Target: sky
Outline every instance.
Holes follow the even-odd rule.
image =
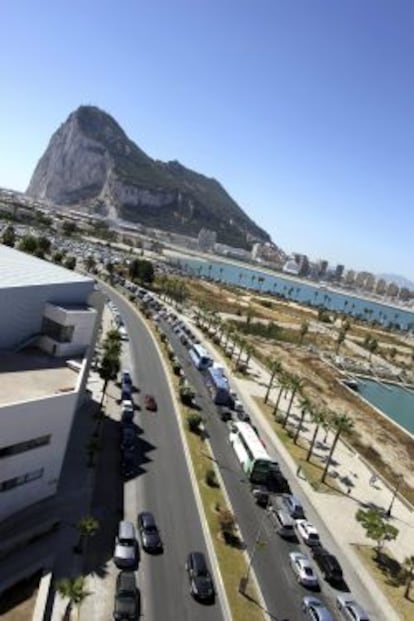
[[[272,236],[273,241],[287,252],[300,252],[357,270],[401,274],[414,281],[414,36],[414,0],[87,0],[15,0],[0,3],[2,34],[0,41],[0,186],[25,191],[33,171],[53,132],[81,104],[95,104],[113,116],[128,134],[149,156],[166,161],[176,159],[189,168],[218,179],[243,210]]]

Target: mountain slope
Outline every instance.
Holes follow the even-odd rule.
[[[253,241],[270,241],[269,235],[251,220],[217,181],[187,168],[176,161],[164,163],[152,159],[130,140],[120,126],[110,115],[93,106],[82,106],[73,112],[53,135],[45,152],[39,161],[32,176],[27,192],[31,197],[47,199],[61,205],[87,204],[107,215],[114,207],[118,217],[152,227],[194,235],[203,227],[218,231],[218,241],[235,246],[249,247]]]

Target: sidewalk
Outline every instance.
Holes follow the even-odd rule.
[[[254,379],[241,379],[230,374],[232,385],[240,395],[254,419],[260,421],[260,426],[265,432],[271,443],[284,460],[302,491],[325,524],[333,539],[344,554],[376,606],[383,614],[382,618],[387,621],[400,620],[399,615],[394,610],[352,548],[352,543],[373,546],[374,541],[366,539],[364,529],[356,522],[355,515],[360,506],[374,506],[387,510],[393,498],[393,492],[379,476],[373,483],[373,472],[354,450],[349,447],[340,439],[336,447],[329,473],[335,477],[339,487],[343,489],[344,495],[317,493],[307,481],[296,476],[296,463],[277,435],[256,401],[255,397],[263,401],[270,378],[270,373],[259,363],[251,357],[249,364],[249,370]],[[414,555],[414,511],[397,497],[393,501],[391,523],[399,529],[399,535],[395,541],[386,543],[386,547],[400,562],[410,555]],[[333,432],[329,433],[325,444],[325,431],[320,429],[315,446],[315,453],[326,458],[333,439]],[[207,341],[204,334],[196,328],[193,323],[192,328],[213,355],[215,359],[229,369],[230,361]],[[297,424],[301,410],[296,398],[291,409],[291,422]],[[307,421],[300,437],[309,440],[314,432],[315,425]],[[270,404],[274,404],[280,388],[276,385],[271,391],[269,399]],[[286,411],[290,398],[289,394],[288,397],[283,396],[280,402],[280,411]],[[236,346],[234,356],[239,350]]]

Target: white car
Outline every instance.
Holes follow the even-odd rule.
[[[297,519],[296,524],[297,532],[304,543],[311,547],[321,545],[319,535],[317,529],[309,522],[305,519]]]
[[[336,601],[337,607],[341,614],[343,618],[349,621],[369,621],[369,618],[367,614],[361,607],[353,598],[350,594],[341,594],[337,596]]]
[[[298,551],[289,553],[289,558],[291,567],[296,576],[299,583],[306,587],[312,588],[316,588],[319,586],[318,579],[314,571],[311,563],[307,556],[301,552]]]

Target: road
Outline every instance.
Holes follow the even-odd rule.
[[[288,553],[299,548],[311,557],[309,549],[305,546],[290,543],[282,539],[276,534],[272,519],[257,506],[250,493],[250,486],[242,471],[239,463],[229,444],[227,426],[219,418],[215,407],[207,391],[202,375],[194,366],[190,360],[187,349],[180,342],[167,322],[162,321],[162,325],[181,362],[185,375],[197,393],[196,402],[200,406],[206,421],[206,425],[214,455],[222,476],[245,543],[251,555],[256,538],[265,543],[264,547],[254,553],[253,565],[268,611],[273,619],[280,621],[292,621],[302,618],[301,601],[304,596],[310,593],[298,584],[289,565]],[[320,577],[322,592],[316,596],[324,601],[335,615],[335,591]],[[280,462],[280,458],[267,443],[269,453]],[[312,511],[305,505],[307,516],[313,521]],[[321,531],[322,540],[331,548],[325,537],[325,532]],[[284,474],[289,475],[285,468]]]
[[[173,404],[164,372],[158,353],[144,323],[122,296],[102,285],[102,290],[114,301],[120,312],[129,335],[129,356],[134,385],[140,391],[134,394],[135,404],[143,403],[143,397],[146,393],[154,395],[158,404],[158,412],[148,412],[143,408],[135,414],[135,421],[144,433],[140,436],[141,454],[140,470],[137,477],[124,484],[124,504],[125,518],[135,523],[138,511],[149,510],[155,514],[166,549],[162,555],[152,556],[141,552],[141,560],[138,575],[138,582],[142,593],[143,617],[147,621],[158,621],[162,619],[176,619],[192,621],[220,621],[224,619],[219,597],[213,606],[204,606],[194,601],[190,595],[185,566],[186,555],[191,551],[198,550],[207,553],[206,545],[188,470]]]

